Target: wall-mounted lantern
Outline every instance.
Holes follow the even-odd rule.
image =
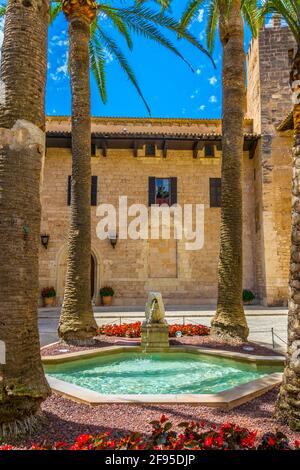
[[[109,237],[110,242],[112,247],[113,247],[114,250],[115,248],[117,243],[118,237],[119,236],[115,233],[116,234],[110,234]]]
[[[46,250],[48,247],[50,235],[46,234],[41,234],[41,243],[44,247]]]

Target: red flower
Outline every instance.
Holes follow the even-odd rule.
[[[207,447],[211,447],[213,443],[213,438],[208,436],[208,437],[205,438],[204,442],[204,446]]]
[[[160,423],[162,424],[166,422],[168,419],[164,414],[163,414],[160,419]]]
[[[55,449],[59,449],[67,446],[67,443],[64,441],[59,441],[55,443],[54,446]]]
[[[76,440],[79,445],[82,445],[87,444],[92,436],[88,434],[81,434],[83,435],[79,435]]]
[[[269,437],[268,440],[268,445],[273,446],[276,444],[276,440],[271,437]]]
[[[223,445],[224,439],[220,436],[216,437],[214,440],[215,444],[216,444],[220,447]]]
[[[8,451],[13,449],[14,448],[10,445],[2,445],[4,446],[0,446],[0,451]]]

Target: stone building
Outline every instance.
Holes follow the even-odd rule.
[[[114,301],[115,305],[144,305],[148,290],[159,290],[168,305],[213,304],[217,300],[217,267],[219,246],[221,153],[221,120],[198,119],[93,118],[91,155],[92,177],[91,211],[92,215],[92,253],[91,286],[94,302],[99,303],[99,288],[104,285],[111,285],[116,293]],[[294,46],[290,31],[275,18],[272,25],[261,30],[258,39],[252,40],[247,57],[248,82],[247,91],[247,117],[244,124],[243,185],[244,287],[253,291],[259,302],[265,305],[285,305],[287,301],[290,235],[292,118],[290,114],[291,100],[288,81],[290,60]],[[49,235],[47,250],[41,243],[40,252],[40,287],[55,286],[58,306],[62,302],[66,269],[66,250],[70,208],[71,142],[69,117],[48,117],[47,122],[47,145],[42,192],[42,220],[41,235]],[[118,210],[119,196],[127,196],[127,205],[144,204],[150,212],[151,204],[202,204],[204,208],[204,245],[198,250],[186,250],[186,239],[152,239],[124,239],[118,231],[110,235],[111,239],[100,240],[95,230],[101,218],[96,210],[100,204],[113,204]]]

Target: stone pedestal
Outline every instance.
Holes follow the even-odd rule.
[[[149,350],[165,348],[169,348],[169,325],[166,323],[154,323],[148,324],[144,322],[141,328],[141,347]]]

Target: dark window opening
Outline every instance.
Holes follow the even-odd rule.
[[[98,181],[98,177],[96,176],[92,176],[91,179],[91,206],[97,206],[97,193]],[[71,204],[72,181],[72,179],[71,175],[68,176],[67,189],[67,205],[70,206]]]
[[[210,178],[210,207],[213,208],[220,208],[221,206],[221,178]]]
[[[95,143],[92,143],[91,146],[91,156],[96,156],[97,147]]]
[[[151,144],[146,144],[145,147],[145,155],[148,156],[155,156],[156,154],[156,148],[155,144],[149,143]]]
[[[288,62],[289,66],[291,66],[293,62],[294,54],[294,49],[289,49],[288,52]]]
[[[206,144],[208,145],[205,145],[204,149],[204,153],[205,157],[214,157],[214,146],[210,144]]]

